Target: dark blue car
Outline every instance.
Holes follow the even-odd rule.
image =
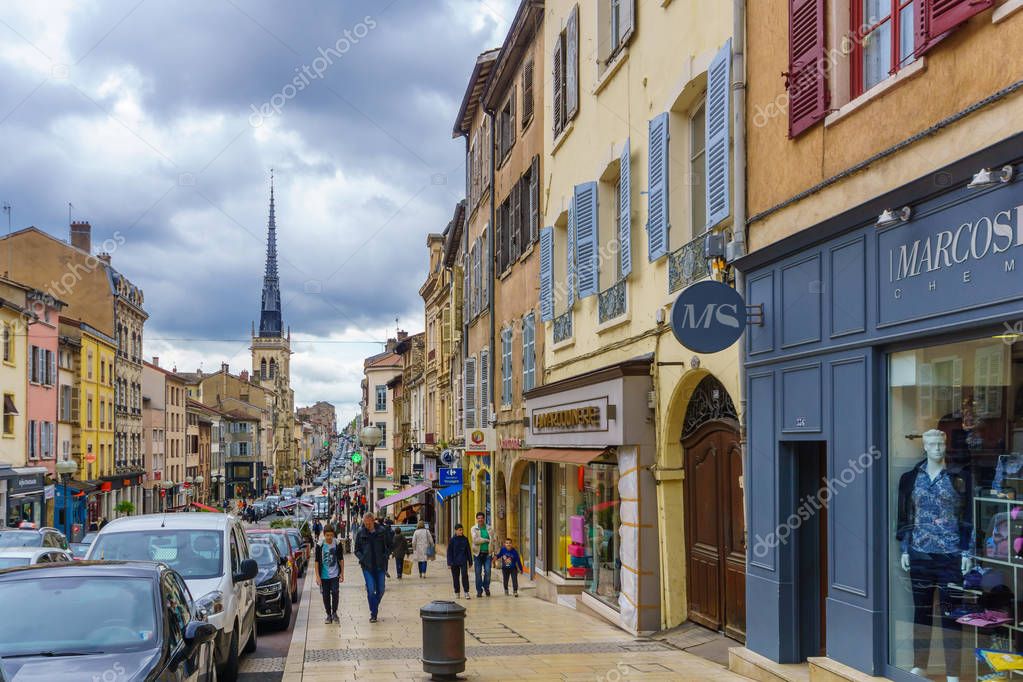
[[[7,679],[15,679],[21,673],[33,679],[78,681],[96,679],[209,682],[215,679],[213,649],[216,628],[198,613],[183,579],[164,564],[148,562],[81,562],[60,565],[46,564],[0,571],[0,602],[8,616],[0,619],[0,664]]]

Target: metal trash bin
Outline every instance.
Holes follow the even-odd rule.
[[[434,680],[454,679],[457,674],[465,671],[465,635],[464,624],[466,609],[455,602],[438,600],[432,602],[421,608],[420,613],[423,625],[423,671],[431,674]]]

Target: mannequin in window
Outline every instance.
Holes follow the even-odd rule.
[[[952,472],[945,466],[946,434],[935,428],[922,434],[925,456],[921,462],[900,477],[898,492],[898,523],[896,535],[901,551],[900,566],[910,574],[914,606],[914,661],[913,674],[925,676],[934,624],[934,592],[938,592],[947,682],[958,682],[961,665],[961,627],[952,615],[954,594],[948,587],[949,583],[961,584],[963,575],[971,566],[970,553],[973,533],[972,518],[972,483],[967,471]]]

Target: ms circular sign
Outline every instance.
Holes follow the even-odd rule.
[[[746,325],[746,307],[743,298],[736,290],[724,283],[710,280],[696,283],[682,291],[673,305],[671,316],[672,330],[676,338],[684,347],[698,353],[715,353],[726,349],[736,342],[742,334]]]

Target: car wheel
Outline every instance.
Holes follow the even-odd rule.
[[[256,651],[257,647],[257,629],[255,619],[253,617],[250,636],[244,647],[244,653],[250,654]]]
[[[285,612],[281,619],[277,624],[277,629],[282,631],[286,630],[290,627],[292,612],[292,608],[291,603],[286,602]]]
[[[226,682],[236,682],[238,676],[239,668],[238,633],[237,623],[231,636],[227,660],[221,667],[219,671],[219,678]]]

